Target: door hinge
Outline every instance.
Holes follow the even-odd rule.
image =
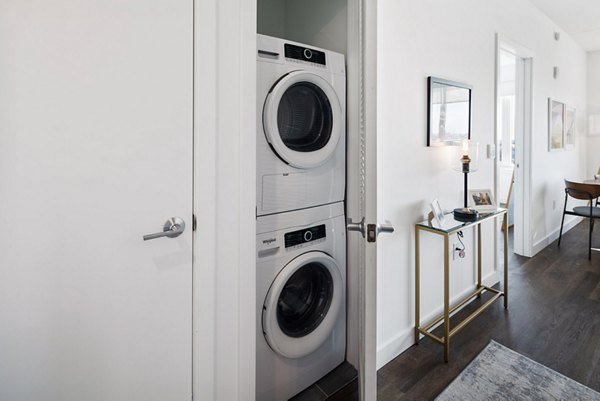
[[[192,231],[196,231],[197,223],[197,219],[194,213],[192,216]]]

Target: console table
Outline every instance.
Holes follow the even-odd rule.
[[[415,225],[415,315],[415,344],[419,343],[421,333],[444,347],[444,361],[449,362],[449,347],[450,339],[498,299],[502,296],[504,297],[504,307],[508,308],[508,219],[505,219],[504,234],[504,291],[482,285],[482,256],[481,247],[482,241],[481,224],[503,216],[507,213],[507,209],[500,208],[492,212],[482,213],[477,221],[465,223],[454,220],[452,214],[445,215],[443,226],[429,221],[420,222]],[[444,240],[444,305],[443,314],[437,317],[431,322],[425,326],[421,326],[420,317],[420,234],[424,231],[443,236]],[[477,227],[477,285],[474,292],[463,298],[455,305],[451,307],[449,289],[450,276],[449,272],[450,258],[450,236],[471,227]],[[495,295],[454,327],[450,329],[450,314],[462,307],[480,295],[486,290]],[[432,333],[432,329],[443,320],[443,337],[438,337]]]

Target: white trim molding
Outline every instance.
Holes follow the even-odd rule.
[[[255,283],[255,179],[256,159],[254,130],[256,117],[256,3],[242,0],[194,0],[194,210],[197,220],[197,229],[194,236],[193,319],[193,383],[191,391],[195,400],[255,400],[255,286],[247,283]]]
[[[532,257],[541,251],[553,242],[558,239],[560,232],[560,228],[557,228],[545,237],[536,242],[533,246]],[[583,219],[579,217],[573,217],[565,221],[563,229],[563,235],[569,231],[582,221]]]

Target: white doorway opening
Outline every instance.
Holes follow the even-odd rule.
[[[531,144],[532,122],[532,78],[533,56],[531,51],[498,35],[497,41],[496,90],[496,161],[495,165],[496,177],[496,195],[500,204],[509,209],[508,218],[514,236],[512,252],[522,256],[532,257],[530,191],[531,193]]]

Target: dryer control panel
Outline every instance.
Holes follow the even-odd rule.
[[[294,247],[309,242],[325,238],[326,236],[326,228],[325,223],[321,225],[312,227],[292,232],[287,233],[284,235],[285,247],[286,248]]]
[[[324,52],[300,46],[289,44],[284,44],[285,53],[285,57],[298,60],[311,62],[323,65],[326,65],[326,57]]]

